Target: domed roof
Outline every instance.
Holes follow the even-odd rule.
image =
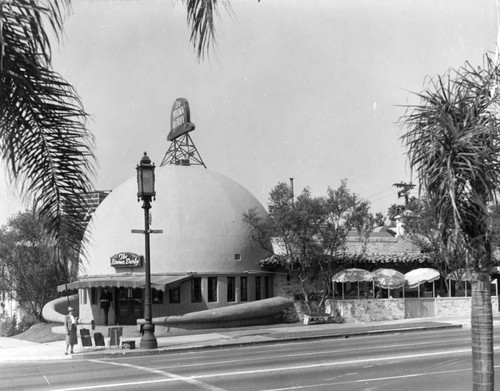
[[[232,273],[260,269],[259,261],[267,256],[265,251],[251,239],[248,227],[242,220],[242,214],[253,207],[264,216],[266,212],[260,203],[250,192],[229,178],[199,166],[186,166],[168,165],[156,169],[156,200],[152,202],[150,228],[154,230],[163,230],[163,234],[150,234],[151,273],[163,274],[192,272],[207,273]],[[133,176],[109,194],[95,212],[86,234],[89,239],[86,249],[86,255],[82,260],[82,269],[79,275],[106,275],[133,270],[111,267],[110,257],[121,252],[128,252],[144,255],[145,243],[144,235],[131,233],[132,229],[144,230],[144,211],[141,207],[143,202],[137,202],[137,181]],[[144,268],[136,268],[132,271],[141,272]]]

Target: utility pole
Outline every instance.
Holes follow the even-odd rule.
[[[410,182],[410,183],[403,182],[399,182],[399,183],[392,184],[397,188],[401,189],[397,194],[399,199],[400,198],[404,197],[405,201],[405,206],[407,206],[409,202],[409,194],[411,190],[416,186]]]

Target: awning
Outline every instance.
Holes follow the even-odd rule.
[[[70,290],[82,288],[99,287],[115,287],[140,288],[145,286],[145,275],[108,275],[106,276],[82,277],[77,281],[57,286],[58,292],[62,292],[66,290]],[[165,290],[167,286],[187,280],[191,278],[192,274],[186,274],[182,275],[151,275],[151,286],[156,289]]]
[[[419,268],[409,272],[405,274],[406,285],[410,288],[414,288],[418,287],[422,283],[437,281],[440,277],[440,271],[430,268]]]

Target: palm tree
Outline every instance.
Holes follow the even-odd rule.
[[[483,65],[476,69],[468,63],[456,70],[451,69],[443,75],[429,80],[422,93],[415,94],[420,98],[420,104],[407,106],[407,112],[399,122],[408,129],[402,138],[408,150],[409,164],[416,170],[421,187],[435,206],[434,212],[440,228],[444,232],[452,229],[456,238],[460,238],[466,249],[464,262],[473,274],[471,308],[473,379],[473,390],[494,390],[492,310],[490,292],[490,270],[492,266],[491,235],[488,212],[488,208],[494,200],[500,181],[500,121],[498,115],[500,96],[496,89],[500,75],[500,67],[486,54]]]
[[[69,1],[0,0],[0,75],[1,79],[0,102],[0,151],[12,179],[18,181],[21,193],[25,199],[36,205],[47,231],[61,248],[79,247],[82,229],[81,223],[73,211],[83,203],[83,194],[89,190],[94,169],[93,138],[85,126],[86,115],[76,92],[60,75],[51,69],[51,46],[44,23],[48,24],[57,39],[62,31],[62,24],[69,7]]]
[[[86,127],[86,113],[75,89],[51,67],[51,43],[48,36],[52,33],[57,41],[63,31],[63,23],[70,10],[70,0],[0,0],[0,152],[12,180],[18,181],[23,198],[35,204],[49,234],[57,244],[57,254],[72,254],[79,250],[83,230],[80,210],[85,209],[83,194],[91,189],[95,168],[94,145],[93,136]],[[217,0],[184,0],[191,29],[191,41],[199,58],[203,57],[214,40],[213,16],[217,9]]]

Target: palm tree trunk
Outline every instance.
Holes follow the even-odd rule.
[[[488,273],[484,272],[477,272],[472,275],[471,319],[472,353],[473,379],[473,391],[494,391],[494,373],[493,350],[493,322],[490,285],[490,277]]]

